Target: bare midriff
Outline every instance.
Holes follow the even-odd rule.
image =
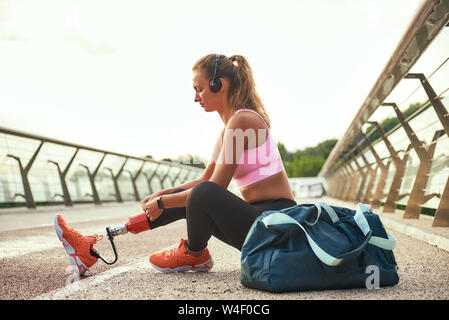
[[[290,187],[286,173],[283,171],[278,173],[263,180],[259,181],[247,186],[240,188],[240,191],[244,199],[249,203],[251,203],[266,200],[283,198],[290,199],[296,201]]]

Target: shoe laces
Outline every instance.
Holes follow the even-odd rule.
[[[175,255],[178,251],[184,244],[185,243],[181,241],[179,245],[178,246],[173,248],[168,251],[169,255]]]
[[[99,241],[101,241],[104,237],[105,236],[101,235],[94,234],[93,236],[89,236],[89,237],[94,238],[94,244],[98,242]]]
[[[185,242],[182,238],[178,246],[179,247],[175,247],[169,250],[168,249],[167,256],[171,258],[171,259],[175,259],[178,260],[179,256],[180,258],[179,251],[181,248],[181,247],[185,246],[186,240]]]
[[[84,236],[78,232],[76,233],[79,235],[80,239],[84,239],[90,242],[91,242],[92,245],[95,244],[103,239],[104,237],[103,235],[93,234],[95,235]]]

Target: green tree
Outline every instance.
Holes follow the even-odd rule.
[[[298,170],[298,176],[303,177],[316,177],[325,161],[325,159],[321,156],[313,156],[305,155],[299,158],[297,170]]]
[[[279,142],[278,143],[278,148],[282,159],[287,162],[292,161],[292,156],[288,151],[283,143]]]
[[[308,147],[302,150],[297,150],[293,152],[289,152],[282,143],[278,143],[279,150],[283,161],[286,172],[289,177],[312,177],[317,175],[321,169],[322,166],[337,142],[337,139],[329,139],[319,143],[313,147]]]

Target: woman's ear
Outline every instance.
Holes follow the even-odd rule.
[[[228,92],[230,84],[229,80],[226,78],[221,78],[220,76],[219,80],[220,79],[222,83],[222,87],[220,91],[221,92]]]

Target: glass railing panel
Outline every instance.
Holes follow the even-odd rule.
[[[396,171],[396,167],[393,161],[392,161],[388,169],[388,173],[386,178],[385,185],[383,191],[383,195],[381,198],[381,202],[385,202],[387,198],[390,191],[391,187]]]
[[[437,116],[432,106],[430,108],[421,113],[419,116],[409,121],[409,123],[413,130],[417,136],[424,144],[429,145],[432,141],[433,138],[436,131],[443,129],[442,125]]]
[[[180,168],[178,167],[173,166],[169,172],[168,171],[168,175],[166,178],[163,182],[163,186],[165,190],[165,188],[170,188],[176,186],[175,180],[180,172]]]
[[[67,185],[73,201],[92,202],[93,198],[93,192],[88,172],[93,175],[104,155],[103,153],[80,149],[76,157],[68,174]],[[105,201],[114,201],[115,199],[112,195],[114,192],[114,187],[109,175],[108,175],[102,170],[100,166],[94,179],[97,192],[101,192],[103,199],[100,195],[100,200]]]

